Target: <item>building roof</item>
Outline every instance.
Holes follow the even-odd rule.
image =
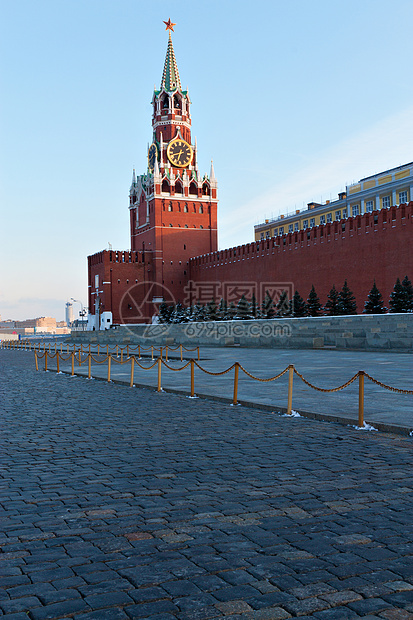
[[[178,70],[173,47],[171,35],[169,30],[169,38],[161,84],[161,89],[163,88],[168,92],[176,90],[177,88],[181,89],[181,84]]]

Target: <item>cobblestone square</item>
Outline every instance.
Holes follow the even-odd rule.
[[[399,620],[413,619],[412,504],[412,438],[362,430],[303,418],[292,418],[257,409],[135,388],[49,372],[35,372],[32,352],[0,350],[0,420],[1,424],[0,531],[0,614],[11,620],[38,620],[70,617],[79,620],[105,619],[202,620],[211,618],[273,620],[293,617],[344,620],[353,618]]]

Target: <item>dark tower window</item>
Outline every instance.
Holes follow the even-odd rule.
[[[206,183],[204,183],[202,187],[202,194],[205,195],[210,195],[210,189],[208,184]]]
[[[199,213],[202,214],[203,212],[203,207],[201,204],[199,207]]]
[[[168,109],[169,105],[169,99],[168,95],[164,94],[161,100],[161,108],[164,109]]]
[[[174,95],[173,101],[174,105],[174,109],[175,108],[180,110],[181,108],[181,103],[180,98],[176,95]]]
[[[185,212],[187,213],[188,211],[188,204],[186,203],[185,202],[184,211]]]
[[[183,188],[182,184],[180,180],[177,180],[175,184],[175,193],[180,194],[184,193],[183,192]]]
[[[165,178],[162,183],[162,192],[164,193],[168,193],[170,192],[170,188],[169,183]]]
[[[191,182],[189,189],[189,194],[192,195],[197,195],[198,193],[197,187],[195,183],[193,182]]]

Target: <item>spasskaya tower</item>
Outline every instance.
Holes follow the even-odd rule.
[[[152,138],[147,154],[147,171],[136,178],[134,170],[130,192],[130,215],[131,251],[144,253],[151,261],[146,277],[153,283],[152,292],[153,301],[183,301],[185,296],[183,291],[188,280],[188,262],[190,258],[217,250],[217,183],[212,162],[209,175],[200,173],[197,158],[197,142],[191,137],[191,103],[188,92],[182,88],[171,36],[174,25],[170,19],[165,23],[169,38],[160,89],[154,91],[152,101]]]

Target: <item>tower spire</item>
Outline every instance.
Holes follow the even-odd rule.
[[[169,18],[168,22],[164,22],[166,25],[166,29],[169,30],[169,35],[168,44],[162,78],[161,86],[168,92],[176,90],[177,88],[181,89],[181,84],[171,37],[171,31],[174,25]]]

